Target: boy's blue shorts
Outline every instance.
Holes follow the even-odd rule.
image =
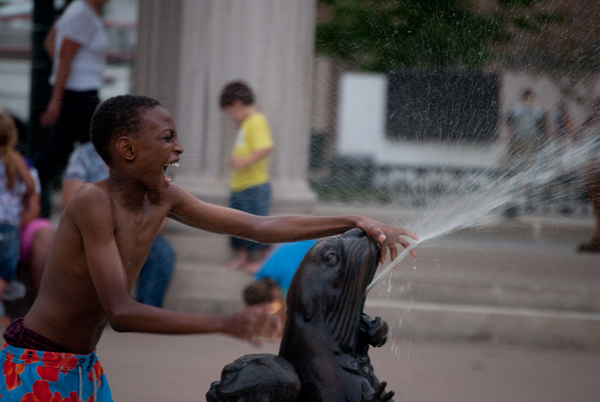
[[[0,368],[2,375],[0,379],[0,394],[2,402],[25,401],[74,401],[113,402],[111,392],[99,361],[95,353],[85,355],[65,353],[48,352],[19,348],[6,344],[0,352]]]

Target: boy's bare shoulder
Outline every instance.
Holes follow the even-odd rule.
[[[113,209],[112,200],[107,187],[101,182],[97,182],[95,183],[87,183],[77,190],[69,202],[65,211],[70,217],[74,218],[83,213],[87,216],[92,216],[97,214],[101,214],[105,215]]]
[[[166,192],[168,201],[173,205],[177,205],[178,203],[188,201],[191,199],[198,201],[201,201],[190,192],[190,191],[183,187],[175,183],[170,183],[169,187]]]
[[[99,181],[101,182],[87,183],[82,185],[74,195],[73,200],[78,202],[83,201],[89,201],[93,199],[99,198],[109,202],[110,196],[109,191],[106,185],[104,185],[103,181]]]

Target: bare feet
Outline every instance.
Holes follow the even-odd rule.
[[[600,253],[600,239],[596,238],[592,238],[591,240],[585,243],[580,244],[578,247],[578,251],[581,252],[595,252]]]

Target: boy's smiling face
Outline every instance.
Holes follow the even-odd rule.
[[[135,141],[135,157],[138,177],[143,184],[150,189],[155,189],[159,192],[163,192],[169,185],[171,179],[166,173],[167,167],[172,166],[178,166],[180,155],[184,150],[178,139],[175,125],[171,116],[167,110],[162,107],[155,107],[144,112],[142,115],[143,122],[142,127]]]

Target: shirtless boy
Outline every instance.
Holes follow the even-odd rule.
[[[56,396],[104,401],[111,401],[110,390],[94,351],[105,326],[109,323],[117,332],[137,332],[184,334],[218,332],[249,340],[257,326],[267,327],[275,337],[279,334],[280,324],[268,318],[265,307],[248,309],[232,315],[186,314],[164,310],[136,302],[129,297],[131,289],[163,220],[166,216],[193,227],[266,243],[295,241],[338,234],[358,226],[382,243],[382,261],[388,248],[394,258],[397,242],[405,247],[410,243],[400,236],[417,237],[408,230],[390,227],[370,219],[354,215],[334,217],[287,216],[261,217],[202,202],[178,185],[171,183],[166,173],[167,166],[177,166],[183,152],[172,117],[156,100],[146,97],[127,95],[109,99],[98,108],[91,123],[91,141],[109,167],[109,177],[105,180],[84,185],[72,198],[64,211],[55,236],[55,242],[43,276],[39,294],[29,313],[21,320],[15,320],[4,333],[7,344],[0,353],[4,379],[0,381],[0,395],[16,401],[27,394],[31,397]]]

